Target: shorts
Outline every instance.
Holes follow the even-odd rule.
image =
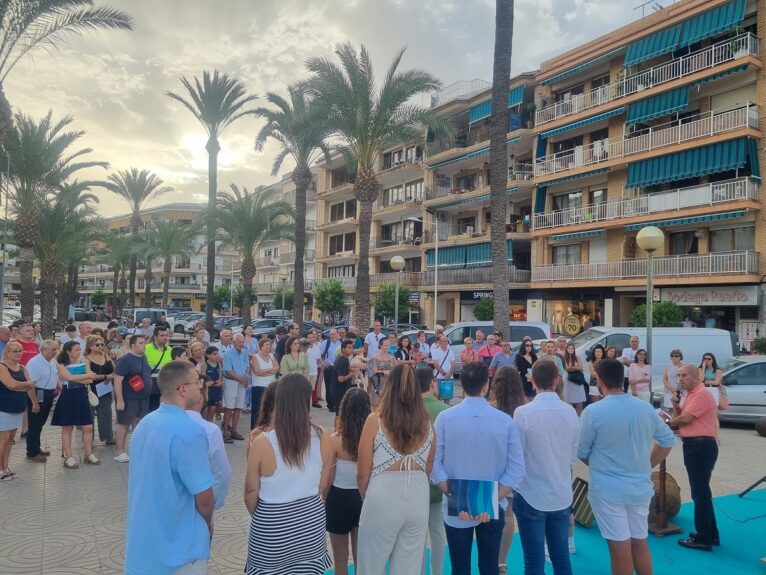
[[[117,423],[121,425],[130,425],[137,419],[141,419],[148,413],[149,399],[124,399],[125,409],[124,411],[116,410]]]
[[[210,406],[216,405],[220,405],[222,401],[223,397],[223,386],[219,387],[212,387],[208,388],[208,393],[207,404]]]
[[[359,526],[359,522],[362,506],[362,500],[358,489],[343,489],[333,485],[330,488],[325,505],[326,511],[326,529],[329,533],[338,534],[348,534],[355,528]]]
[[[234,380],[223,379],[223,400],[222,404],[224,409],[244,409],[245,403],[246,387]]]
[[[648,535],[648,519],[650,499],[642,504],[633,505],[617,504],[605,501],[589,492],[588,498],[602,537],[608,540],[617,541],[625,541],[631,539],[646,539]]]

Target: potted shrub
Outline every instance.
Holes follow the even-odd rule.
[[[528,129],[533,129],[535,120],[536,104],[533,102],[531,102],[526,105],[525,109],[526,113],[526,124]]]

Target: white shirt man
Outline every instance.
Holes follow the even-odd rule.
[[[449,345],[449,339],[445,336],[441,336],[437,344],[431,347],[430,351],[431,361],[428,363],[432,365],[434,377],[438,380],[447,380],[451,378],[455,364],[455,356]]]
[[[220,341],[214,344],[219,350],[221,357],[232,347],[232,342],[233,334],[231,330],[227,329],[223,329],[220,333]]]
[[[624,391],[627,391],[629,383],[629,365],[635,362],[636,354],[639,348],[639,338],[633,335],[630,339],[630,346],[622,350],[620,360],[624,367]]]
[[[224,504],[228,494],[232,470],[227,457],[222,435],[221,430],[215,423],[204,420],[197,409],[190,409],[186,411],[190,418],[202,427],[206,434],[208,439],[208,456],[214,480],[213,486],[214,504],[214,509],[220,509]],[[200,402],[200,407],[203,402]]]
[[[34,462],[46,462],[48,452],[42,452],[40,444],[40,436],[53,404],[54,392],[57,386],[57,370],[55,358],[58,344],[51,340],[45,340],[40,347],[40,353],[29,360],[26,366],[31,380],[35,382],[35,391],[29,393],[28,408],[29,429],[26,438],[27,459]]]
[[[387,336],[381,332],[381,322],[377,319],[373,325],[373,331],[367,334],[364,341],[365,351],[366,351],[365,355],[369,357],[377,352],[379,348],[379,341]]]
[[[316,380],[319,369],[319,363],[322,353],[321,345],[317,341],[317,336],[315,332],[312,331],[308,333],[307,338],[309,345],[307,350],[307,354],[309,369],[309,379],[313,384]]]

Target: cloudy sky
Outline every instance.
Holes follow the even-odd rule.
[[[164,95],[167,90],[181,92],[180,77],[198,75],[205,69],[217,69],[241,79],[251,93],[284,92],[287,85],[305,76],[304,61],[312,55],[331,55],[334,44],[345,41],[366,44],[381,75],[397,48],[407,45],[402,67],[424,67],[446,84],[476,78],[491,80],[495,0],[97,0],[97,4],[123,8],[135,18],[135,32],[102,32],[73,41],[59,53],[49,55],[41,51],[19,63],[4,87],[14,109],[39,118],[51,108],[56,118],[71,114],[74,127],[87,131],[80,144],[94,149],[93,158],[110,162],[112,171],[132,166],[154,170],[175,191],[152,203],[205,200],[207,192],[207,161],[204,132],[189,113]],[[516,0],[512,75],[537,68],[540,62],[639,17],[633,2],[624,0]],[[219,186],[224,187],[233,182],[250,188],[275,181],[269,173],[275,148],[270,146],[257,155],[251,146],[260,123],[248,118],[232,125],[223,136],[219,167]],[[105,216],[126,212],[126,203],[103,191],[100,210]],[[104,177],[106,171],[87,175]]]

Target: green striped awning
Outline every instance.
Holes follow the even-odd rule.
[[[610,168],[602,168],[596,170],[561,178],[546,182],[543,185],[547,187],[555,185],[585,178],[600,174],[607,173],[610,171]]]
[[[490,99],[473,106],[469,111],[469,124],[491,116],[492,110],[492,103]],[[508,101],[508,108],[516,106],[522,103],[524,98],[524,92],[525,86],[522,85],[511,89],[509,92]]]
[[[749,65],[745,64],[717,74],[711,76],[697,81],[694,85],[696,86],[701,85],[718,80],[725,77],[744,71],[748,70]]]
[[[744,19],[747,0],[731,0],[731,1],[693,17],[684,22],[679,47],[684,47],[737,28]]]
[[[636,188],[732,170],[744,167],[748,160],[751,167],[752,176],[759,179],[760,175],[757,157],[757,142],[746,137],[681,151],[629,164],[626,188]]]
[[[551,241],[566,241],[580,239],[595,238],[604,237],[605,233],[605,229],[597,229],[595,230],[590,230],[586,231],[563,234],[554,235],[551,237]]]
[[[539,135],[540,138],[548,138],[554,135],[570,131],[581,127],[590,124],[604,120],[623,113],[624,111],[624,107],[619,107],[619,108],[600,114],[557,128],[544,132]]]
[[[639,101],[628,106],[628,111],[626,123],[633,124],[668,115],[686,109],[689,101],[689,86],[683,86]]]
[[[467,204],[487,201],[491,198],[491,194],[484,194],[476,197],[458,199],[431,206],[431,209],[435,210]],[[511,195],[519,190],[517,187],[506,189],[506,195]]]
[[[492,265],[491,249],[491,245],[488,241],[484,243],[471,245],[466,246],[466,268],[485,267]]]
[[[570,69],[546,79],[541,82],[542,85],[552,85],[560,82],[568,78],[576,75],[584,71],[600,64],[605,63],[611,59],[623,49],[619,48]]]
[[[439,269],[457,269],[464,268],[466,264],[466,246],[452,246],[438,249],[438,264]],[[436,249],[427,251],[427,269],[433,269],[436,257]]]
[[[490,153],[490,146],[487,146],[469,153],[459,156],[455,158],[434,164],[429,164],[428,169],[432,170],[438,168],[457,163],[470,159],[483,156]],[[518,137],[507,140],[507,145],[518,143],[519,139]]]
[[[624,64],[625,67],[631,66],[667,53],[675,51],[678,47],[681,39],[682,23],[672,27],[662,30],[633,42],[628,46]]]
[[[647,222],[638,224],[630,224],[625,226],[625,231],[636,231],[648,226],[663,227],[669,227],[698,224],[698,223],[722,221],[746,216],[747,210],[734,210],[736,211],[723,212],[719,213],[663,220],[651,222]]]

